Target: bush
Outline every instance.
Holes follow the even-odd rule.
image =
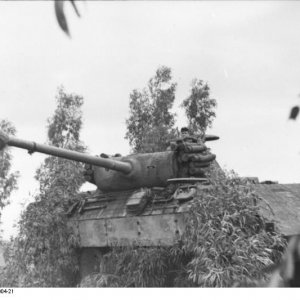
[[[234,173],[226,176],[213,176],[211,182],[211,188],[198,195],[197,201],[193,202],[190,212],[186,230],[183,240],[183,250],[192,254],[192,259],[187,265],[188,279],[198,286],[213,287],[232,286],[234,282],[254,280],[260,280],[266,277],[264,270],[280,260],[285,244],[283,237],[278,232],[270,233],[265,231],[265,220],[260,214],[257,204],[259,200],[257,195],[252,191],[251,186],[243,184]]]
[[[44,199],[29,205],[25,212],[22,213],[20,224],[20,231],[17,237],[9,243],[5,253],[6,268],[0,276],[0,285],[5,286],[28,287],[64,287],[75,286],[78,280],[78,276],[79,266],[77,250],[79,245],[78,238],[72,230],[68,227],[67,218],[63,207],[63,203],[53,202]]]
[[[175,253],[175,247],[142,247],[141,245],[135,244],[136,245],[120,246],[116,246],[112,247],[110,252],[104,255],[101,264],[99,273],[93,274],[83,279],[81,283],[81,287],[89,287],[93,286],[100,287],[160,287],[173,286],[173,281],[174,275],[180,270],[177,270],[180,265],[179,260],[180,256],[179,253]]]

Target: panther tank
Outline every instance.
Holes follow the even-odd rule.
[[[31,153],[38,152],[54,156],[85,163],[85,179],[97,187],[94,191],[82,193],[82,199],[71,207],[68,212],[70,224],[79,236],[81,251],[81,277],[96,270],[97,263],[95,262],[105,250],[114,245],[126,245],[136,243],[143,246],[173,245],[183,232],[185,227],[184,222],[185,214],[198,191],[208,188],[209,182],[205,175],[205,171],[216,158],[203,143],[192,136],[187,136],[171,142],[167,150],[162,152],[132,154],[127,156],[116,155],[112,156],[104,154],[95,156],[11,137],[1,132],[0,137],[0,149],[10,146],[26,149]],[[218,140],[218,136],[206,135],[204,141]]]

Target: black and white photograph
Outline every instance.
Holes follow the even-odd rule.
[[[245,298],[250,290],[276,291],[267,288],[283,288],[290,293],[293,287],[300,287],[300,10],[299,1],[100,1],[51,0],[47,1],[0,1],[0,296],[14,297],[45,290],[57,293],[72,291],[73,299],[88,297],[84,291],[94,292],[89,297],[111,295],[101,291],[118,291],[117,297],[139,290],[139,297],[149,297],[152,290],[162,297],[176,297],[208,297],[200,291],[221,291],[216,295],[223,298],[228,291],[242,291]]]

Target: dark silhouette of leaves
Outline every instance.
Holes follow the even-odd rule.
[[[77,16],[80,17],[80,14],[77,8],[74,0],[70,0],[71,3]]]
[[[294,235],[289,241],[289,243],[285,251],[283,258],[281,262],[277,267],[277,268],[273,273],[269,283],[267,287],[300,287],[300,235]]]
[[[56,0],[54,3],[55,8],[55,12],[58,23],[61,29],[70,37],[70,34],[67,21],[64,10],[64,5],[66,1]],[[74,0],[68,0],[72,5],[77,16],[80,17],[80,16],[79,12],[77,8]]]
[[[285,283],[285,286],[294,287],[299,287],[300,285],[300,237],[298,234],[297,236],[293,236],[290,241],[288,247],[286,251],[285,256],[283,263],[281,267],[281,273]]]
[[[299,106],[295,106],[291,109],[289,119],[296,120],[297,117],[299,113]]]

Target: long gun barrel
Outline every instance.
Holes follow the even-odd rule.
[[[128,162],[124,162],[90,155],[70,150],[68,150],[52,146],[45,145],[8,136],[4,132],[0,131],[0,151],[6,146],[13,146],[18,148],[27,149],[29,153],[38,152],[67,159],[81,162],[118,171],[128,175],[132,170],[132,165]]]

